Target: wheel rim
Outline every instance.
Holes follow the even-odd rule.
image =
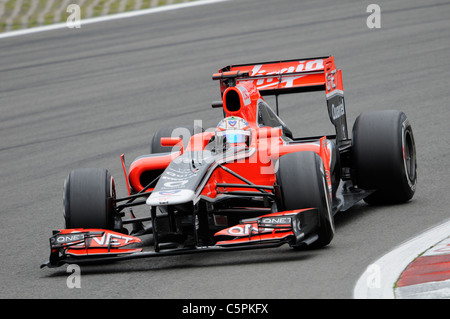
[[[410,131],[406,131],[405,134],[405,138],[404,142],[403,153],[405,168],[405,172],[410,183],[414,183],[414,181],[416,177],[416,167],[415,150],[414,143],[412,135]]]

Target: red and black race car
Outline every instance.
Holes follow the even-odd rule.
[[[76,169],[69,174],[64,185],[64,207],[65,229],[55,230],[50,240],[50,259],[41,266],[56,267],[66,263],[90,263],[159,256],[274,247],[287,244],[296,249],[316,248],[328,245],[335,235],[334,214],[348,209],[361,200],[371,204],[401,203],[410,200],[414,195],[417,181],[414,137],[409,121],[403,112],[390,110],[368,112],[359,115],[354,124],[351,137],[348,132],[341,70],[336,69],[333,56],[228,66],[213,75],[213,80],[219,80],[222,100],[212,105],[223,109],[224,117],[216,128],[205,130],[192,127],[164,128],[156,133],[152,142],[151,153],[136,158],[127,170],[123,154],[122,161],[128,192],[126,197],[116,197],[114,179],[106,169]],[[274,110],[265,102],[264,96],[325,90],[329,118],[337,134],[325,136],[295,137],[278,115],[278,99]],[[131,208],[138,205],[148,205],[148,216],[137,217]],[[151,234],[153,239],[149,248],[142,245],[141,236]]]

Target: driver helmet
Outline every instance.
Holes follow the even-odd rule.
[[[230,116],[225,118],[218,123],[215,135],[216,150],[225,149],[234,146],[249,146],[251,131],[247,121],[242,118],[234,116]]]

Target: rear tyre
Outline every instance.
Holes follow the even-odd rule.
[[[354,175],[356,183],[360,188],[368,190],[377,190],[364,200],[368,203],[377,205],[403,203],[411,199],[415,193],[417,181],[417,168],[415,143],[411,126],[406,116],[403,112],[393,110],[369,112],[360,114],[356,120],[353,129],[353,145]]]
[[[331,210],[331,200],[327,184],[323,162],[319,155],[314,152],[297,152],[284,155],[279,160],[279,168],[277,172],[277,180],[280,187],[282,206],[284,210],[291,210],[315,207],[319,209],[319,218],[318,239],[308,247],[311,248],[317,248],[325,246],[329,244],[333,238],[335,233],[334,220]]]
[[[93,228],[108,229],[112,230],[114,227],[114,211],[115,187],[113,178],[106,169],[78,169],[71,172],[66,179],[64,185],[64,211],[65,225],[67,229],[76,228]]]

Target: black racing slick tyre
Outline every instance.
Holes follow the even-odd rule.
[[[411,199],[415,193],[417,181],[417,172],[416,149],[412,129],[408,119],[403,112],[392,110],[383,110],[363,113],[358,116],[353,127],[353,144],[352,148],[354,165],[354,175],[357,186],[367,190],[375,190],[375,192],[364,199],[369,204],[378,205],[402,203]]]
[[[64,211],[65,225],[67,229],[76,228],[93,228],[108,229],[112,230],[114,226],[114,210],[115,188],[114,181],[107,169],[78,169],[71,172],[67,177],[64,184]]]
[[[319,155],[314,152],[305,152],[307,151],[287,154],[279,158],[279,166],[276,175],[277,181],[280,187],[282,206],[283,210],[292,210],[306,208],[318,208],[319,212],[319,225],[317,233],[318,239],[307,248],[319,248],[328,245],[333,238],[335,233],[334,220],[331,210],[331,200],[327,184],[323,162]],[[303,248],[297,246],[293,248]]]
[[[171,152],[179,149],[173,149],[173,147],[167,147],[161,146],[161,141],[160,143],[162,137],[178,137],[182,138],[183,142],[183,146],[186,147],[190,140],[190,139],[194,134],[202,132],[203,130],[202,128],[191,125],[185,125],[181,126],[170,126],[164,127],[158,130],[154,135],[151,142],[150,152],[151,154],[160,153]]]

